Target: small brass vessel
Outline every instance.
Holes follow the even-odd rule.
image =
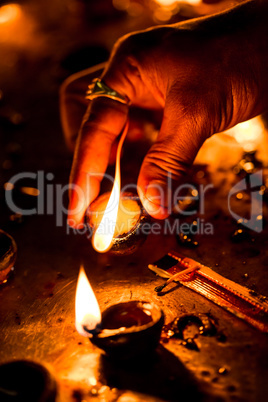
[[[124,255],[131,254],[137,250],[144,242],[150,230],[150,217],[144,209],[138,196],[131,193],[121,193],[118,216],[118,220],[116,224],[115,234],[112,242],[113,244],[109,251],[114,254],[119,254]],[[105,193],[97,198],[90,206],[86,214],[86,223],[92,235],[99,224],[103,215],[111,193]]]

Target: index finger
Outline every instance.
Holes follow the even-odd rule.
[[[68,222],[70,226],[76,227],[83,222],[85,212],[89,204],[97,197],[104,174],[107,168],[111,146],[116,137],[120,134],[123,129],[127,119],[128,111],[128,106],[108,98],[100,97],[93,100],[90,104],[84,118],[77,142],[73,162],[70,178],[70,197],[68,217]]]

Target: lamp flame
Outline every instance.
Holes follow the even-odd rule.
[[[83,336],[90,337],[90,333],[87,330],[91,331],[95,329],[97,325],[101,323],[101,314],[100,309],[92,288],[89,282],[83,267],[81,265],[78,279],[76,291],[75,309],[76,327],[77,331]]]
[[[119,206],[121,185],[120,164],[120,159],[122,147],[127,132],[128,126],[128,120],[124,126],[117,150],[116,157],[115,177],[113,186],[112,191],[110,195],[109,200],[102,218],[101,221],[93,235],[92,244],[95,250],[101,253],[107,252],[112,246],[112,242],[115,232]]]

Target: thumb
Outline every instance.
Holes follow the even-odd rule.
[[[138,193],[145,208],[150,215],[157,219],[164,219],[170,215],[176,200],[176,191],[192,164],[199,149],[207,137],[208,130],[202,122],[202,118],[197,116],[196,113],[186,115],[180,114],[180,108],[174,108],[174,103],[173,106],[166,105],[163,119],[160,131],[157,140],[146,155],[141,168],[138,180]]]

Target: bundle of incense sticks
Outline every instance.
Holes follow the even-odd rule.
[[[185,286],[193,290],[222,307],[236,316],[246,321],[253,326],[264,332],[268,332],[268,303],[265,296],[260,295],[218,274],[211,269],[197,262],[174,251],[171,251],[161,259],[149,265],[147,267],[161,277],[168,279],[163,286],[159,286],[155,290],[159,292],[171,281],[179,281]],[[181,275],[176,274],[181,273]]]

